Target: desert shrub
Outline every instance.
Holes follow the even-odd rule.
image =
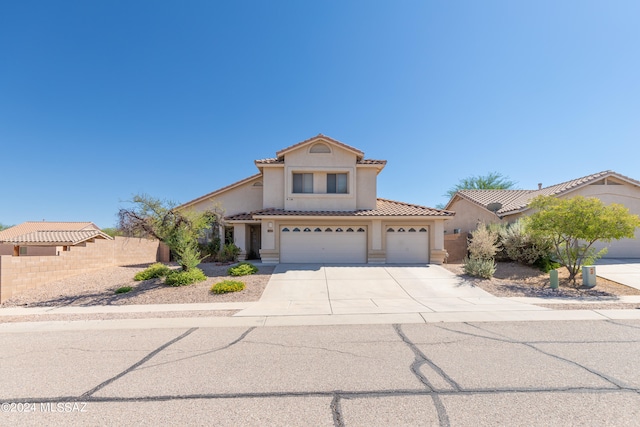
[[[137,273],[134,277],[134,281],[150,280],[148,279],[163,277],[167,276],[171,271],[169,267],[161,263],[154,263],[146,269]]]
[[[214,284],[211,288],[211,292],[217,294],[221,294],[225,293],[242,291],[245,287],[245,284],[240,281],[227,280]]]
[[[493,260],[500,249],[499,236],[497,231],[486,225],[481,223],[479,224],[477,229],[471,232],[471,236],[468,241],[468,250],[470,254],[470,258],[477,259],[481,259],[485,260],[489,259]]]
[[[527,230],[525,221],[520,220],[501,230],[500,234],[501,242],[509,259],[527,265],[533,265],[544,258],[548,258],[551,248],[551,244],[549,240],[539,236],[534,235]]]
[[[166,278],[165,283],[170,286],[183,286],[188,285],[206,280],[207,278],[203,271],[198,268],[193,268],[190,270],[184,270],[171,272]]]
[[[217,261],[222,262],[232,262],[237,261],[238,256],[240,252],[240,248],[238,248],[234,243],[228,243],[230,244],[225,244],[221,251],[217,254]]]
[[[134,288],[130,286],[123,286],[125,287],[121,287],[116,290],[115,289],[115,294],[119,294],[131,292],[130,291]]]
[[[496,265],[493,259],[465,258],[463,267],[466,274],[476,277],[486,278],[487,279],[492,277],[495,273],[496,269]]]
[[[254,274],[259,270],[253,264],[246,262],[242,262],[237,265],[229,268],[227,271],[228,274],[232,276],[242,276]]]

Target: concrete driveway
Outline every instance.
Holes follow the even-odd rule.
[[[640,259],[607,259],[603,258],[598,260],[596,264],[596,275],[603,278],[614,281],[633,288],[640,289]]]
[[[318,315],[347,314],[367,314],[492,311],[521,310],[546,310],[542,308],[494,296],[462,280],[444,268],[436,265],[406,266],[331,265],[317,264],[278,264],[259,302],[240,312],[236,316]]]

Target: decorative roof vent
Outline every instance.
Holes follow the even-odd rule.
[[[494,213],[495,213],[503,207],[503,206],[501,203],[497,202],[493,202],[493,203],[488,204],[486,208],[490,211]]]

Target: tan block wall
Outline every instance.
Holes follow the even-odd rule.
[[[16,257],[8,255],[0,255],[0,303],[25,290],[40,287],[54,281],[112,266],[146,264],[162,260],[164,255],[168,261],[168,252],[159,241],[135,238],[116,237],[115,240],[96,239],[95,241],[71,247],[69,251],[61,252],[59,256],[36,256]]]
[[[445,249],[448,254],[447,263],[458,263],[462,261],[467,254],[467,247],[468,233],[462,233],[458,234],[448,234],[444,236],[444,243]]]

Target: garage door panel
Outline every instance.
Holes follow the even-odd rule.
[[[427,263],[429,259],[428,234],[426,227],[405,226],[387,227],[386,240],[386,263]]]
[[[289,226],[281,228],[280,239],[280,261],[284,263],[366,263],[366,230],[360,227],[312,226]]]

